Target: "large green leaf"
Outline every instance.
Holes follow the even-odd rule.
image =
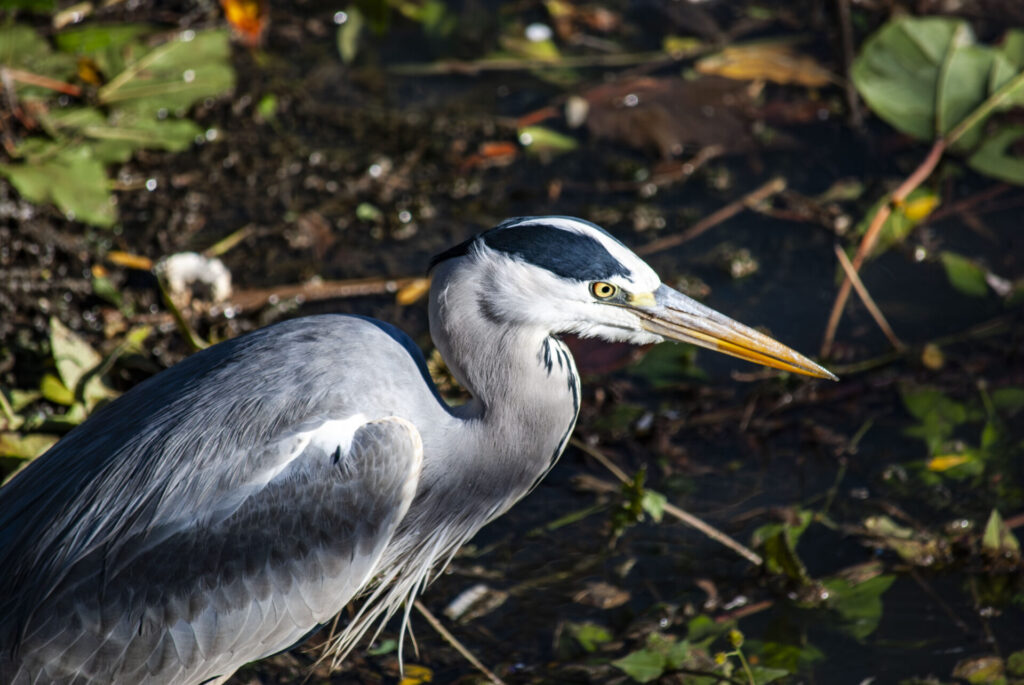
[[[101,226],[111,226],[117,218],[103,162],[94,158],[86,146],[75,146],[66,149],[44,161],[34,164],[0,164],[0,175],[6,176],[22,196],[34,203],[53,202],[70,218]]]
[[[865,41],[861,53],[852,65],[851,76],[858,90],[873,111],[896,128],[917,138],[927,140],[933,137],[936,129],[935,94],[938,87],[941,64],[960,22],[939,17],[919,18],[904,17],[889,22]]]
[[[986,99],[1020,72],[1018,43],[1022,40],[1015,31],[1008,34],[1006,43],[999,49],[977,44],[969,25],[963,20],[940,17],[900,17],[890,21],[866,41],[851,70],[851,76],[859,92],[874,112],[894,127],[918,139],[929,140],[947,134],[980,106]],[[982,137],[982,117],[954,143],[958,150],[967,150],[975,146]],[[1020,102],[1024,93],[1016,92],[1003,105]]]
[[[113,105],[139,116],[155,116],[159,114],[182,114],[195,103],[205,98],[222,95],[234,87],[235,73],[229,61],[230,45],[227,32],[218,30],[196,32],[190,31],[181,32],[173,39],[146,52],[137,51],[128,62],[125,69],[99,90],[98,97],[102,104]]]
[[[0,64],[59,80],[65,80],[75,73],[76,63],[72,56],[54,52],[47,40],[30,27],[15,24],[0,27]],[[51,90],[18,83],[18,96],[25,98],[47,97],[53,94]]]

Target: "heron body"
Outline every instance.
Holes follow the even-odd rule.
[[[590,223],[564,217],[536,217],[508,221],[435,258],[430,301],[431,336],[455,376],[473,397],[458,408],[445,404],[428,376],[422,355],[409,337],[387,324],[357,316],[325,315],[282,322],[209,348],[148,380],[100,410],[0,490],[0,683],[221,683],[241,665],[288,648],[358,598],[360,606],[333,646],[343,656],[371,626],[406,608],[430,578],[476,531],[524,496],[555,462],[569,440],[579,409],[579,382],[571,354],[556,336],[562,332],[643,343],[682,339],[776,367],[825,378],[831,374],[791,350],[663,286],[654,271],[611,236]]]

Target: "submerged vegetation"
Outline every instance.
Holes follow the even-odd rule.
[[[890,12],[890,2],[680,3],[538,1],[495,5],[386,0],[352,2],[86,3],[4,0],[0,6],[0,474],[8,479],[103,403],[194,349],[284,317],[327,310],[367,313],[402,325],[429,351],[421,276],[429,255],[506,216],[557,212],[590,218],[632,245],[680,289],[742,319],[771,325],[776,336],[798,348],[816,349],[843,382],[827,385],[751,369],[676,345],[636,350],[570,340],[583,373],[592,372],[572,448],[532,497],[479,534],[421,600],[465,647],[417,625],[418,651],[398,674],[396,633],[387,631],[333,674],[316,661],[323,637],[242,673],[236,682],[303,682],[431,681],[736,683],[801,682],[1024,683],[1024,582],[1019,535],[1024,523],[1024,360],[1021,349],[1024,272],[1018,222],[1024,198],[1024,16],[1018,2],[967,0],[949,17],[927,2]],[[435,353],[430,368],[446,396],[463,397]],[[463,656],[464,648],[490,670],[485,676]]]

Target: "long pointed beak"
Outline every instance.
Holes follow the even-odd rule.
[[[839,380],[834,374],[797,352],[773,339],[718,312],[662,284],[654,293],[653,302],[635,302],[629,306],[641,318],[643,329],[668,339],[689,343],[769,367],[814,377]]]

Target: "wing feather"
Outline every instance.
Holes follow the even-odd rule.
[[[252,458],[262,466],[251,471],[253,478],[232,489],[212,514],[165,520],[119,544],[115,563],[109,564],[98,547],[73,563],[62,584],[33,615],[14,661],[0,654],[0,681],[6,682],[44,672],[52,682],[192,682],[230,673],[242,664],[282,650],[339,611],[370,580],[379,559],[414,496],[422,463],[422,445],[413,424],[396,416],[370,421],[307,421],[275,440]],[[75,628],[62,618],[73,613]]]

